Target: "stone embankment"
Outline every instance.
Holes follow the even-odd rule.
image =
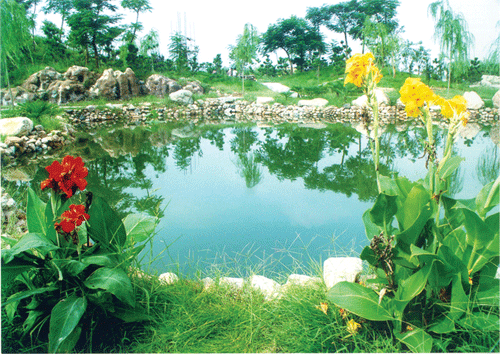
[[[168,107],[154,106],[148,103],[139,106],[114,104],[101,109],[92,106],[82,109],[66,109],[71,124],[77,125],[84,125],[94,128],[119,121],[129,125],[155,120],[170,122],[188,120],[194,123],[203,122],[252,122],[276,124],[287,123],[311,123],[323,121],[329,123],[350,123],[364,121],[371,119],[372,113],[368,108],[347,105],[343,107],[327,106],[318,107],[312,106],[285,106],[279,103],[269,104],[260,104],[247,102],[233,97],[223,97],[216,99],[199,100],[192,104],[185,106]],[[379,115],[381,124],[395,124],[410,121],[418,122],[418,120],[408,118],[402,105],[392,106],[381,105]],[[485,125],[490,125],[498,121],[500,111],[496,108],[483,108],[470,111],[470,122]],[[431,112],[437,121],[444,120],[439,111],[437,108]]]

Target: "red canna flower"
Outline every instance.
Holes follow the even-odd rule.
[[[79,157],[75,158],[69,155],[64,157],[61,165],[58,161],[54,161],[51,165],[46,167],[46,169],[49,173],[49,178],[41,182],[41,189],[50,188],[56,191],[60,190],[65,193],[67,198],[70,198],[79,188],[82,192],[86,188],[87,184],[85,178],[88,174],[88,170],[84,165],[83,160]]]
[[[55,223],[56,230],[60,232],[61,228],[65,233],[70,233],[74,230],[76,226],[81,226],[82,222],[89,219],[91,217],[85,211],[85,205],[80,205],[70,204],[70,210],[65,211],[61,216],[61,223]]]

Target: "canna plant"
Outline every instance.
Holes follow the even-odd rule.
[[[79,339],[89,328],[86,324],[97,321],[96,314],[101,313],[129,322],[148,320],[147,312],[135,301],[134,290],[128,274],[137,257],[154,231],[157,224],[156,218],[141,214],[131,214],[121,220],[113,209],[102,199],[90,192],[82,193],[86,188],[88,171],[80,157],[65,156],[60,164],[57,160],[46,168],[50,176],[41,183],[41,190],[50,189],[50,202],[44,203],[32,189],[28,189],[27,212],[28,233],[24,235],[8,249],[2,250],[2,289],[18,289],[2,303],[8,320],[12,322],[16,316],[23,320],[22,329],[25,335],[33,336],[48,327],[48,352],[71,352]]]
[[[450,179],[464,158],[452,154],[459,124],[467,124],[468,114],[465,100],[460,95],[448,100],[437,95],[418,79],[408,78],[400,90],[401,98],[408,116],[421,119],[427,130],[427,140],[424,147],[427,160],[428,173],[424,179],[413,182],[404,177],[392,178],[378,175],[379,193],[372,207],[363,214],[366,235],[372,242],[362,250],[360,258],[368,262],[375,271],[377,277],[371,281],[372,289],[356,283],[340,282],[329,290],[328,297],[334,304],[365,319],[373,321],[387,321],[391,322],[394,336],[415,352],[430,352],[436,339],[432,334],[444,334],[462,330],[499,331],[499,279],[495,278],[499,263],[499,215],[498,210],[500,177],[483,187],[475,199],[465,200],[454,199],[447,193]],[[430,109],[431,105],[441,105],[441,113],[448,122],[448,134],[443,156],[438,160],[433,134],[433,125]]]

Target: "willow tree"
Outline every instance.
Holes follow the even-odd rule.
[[[448,61],[447,75],[448,83],[448,90],[449,92],[452,69],[453,65],[457,68],[465,67],[469,61],[469,53],[474,41],[474,37],[468,30],[468,26],[466,21],[461,13],[455,13],[450,6],[448,0],[441,0],[431,3],[428,8],[428,11],[435,21],[435,30],[434,37],[439,43],[441,52]]]
[[[10,85],[8,65],[18,66],[22,57],[22,50],[25,49],[29,50],[29,45],[31,40],[30,31],[30,23],[27,17],[25,8],[14,0],[0,0],[0,67],[4,66],[5,77],[11,98],[12,105],[14,101]],[[0,76],[1,78],[1,69]]]
[[[234,61],[236,66],[239,73],[242,78],[242,91],[244,95],[244,84],[245,70],[247,66],[252,64],[257,57],[257,53],[260,40],[258,33],[255,27],[250,23],[245,24],[243,34],[237,37],[237,42],[236,46],[230,46],[231,51],[229,55],[230,59]]]
[[[149,0],[122,0],[121,3],[122,7],[132,10],[136,13],[136,21],[130,26],[133,30],[131,41],[132,43],[135,39],[137,30],[142,30],[142,25],[139,21],[139,13],[144,12],[150,11],[153,9],[150,5]]]

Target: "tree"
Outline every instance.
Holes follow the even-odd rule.
[[[290,66],[290,71],[293,75],[293,62],[297,63],[301,71],[305,63],[307,54],[312,54],[315,50],[322,53],[326,50],[323,38],[318,29],[311,25],[304,19],[293,16],[288,19],[282,19],[276,24],[270,25],[267,31],[262,35],[263,49],[264,53],[268,53],[280,49],[284,50],[287,56]]]
[[[183,35],[179,32],[175,32],[170,38],[171,41],[169,45],[170,58],[174,63],[177,72],[182,72],[188,70],[188,62],[189,50],[187,42],[190,39]]]
[[[134,41],[136,37],[136,31],[142,29],[142,25],[139,21],[139,14],[142,12],[150,11],[154,8],[150,7],[149,0],[121,0],[121,6],[127,9],[133,10],[136,14],[136,19],[135,23],[131,25],[133,31],[131,41]]]
[[[69,36],[69,41],[78,46],[82,47],[86,53],[86,62],[88,65],[88,58],[89,48],[93,49],[96,67],[99,68],[99,47],[105,46],[109,47],[110,45],[122,31],[116,30],[120,27],[112,26],[122,18],[116,15],[112,16],[103,13],[105,10],[116,11],[117,7],[111,3],[111,0],[73,0],[73,5],[76,12],[72,14],[68,17],[68,24],[71,29]]]
[[[222,71],[222,61],[221,54],[217,54],[215,58],[213,59],[213,63],[215,71],[216,74],[220,74]]]
[[[44,53],[44,57],[47,54],[52,55],[53,59],[58,60],[64,55],[65,51],[65,47],[61,40],[62,38],[63,31],[60,29],[52,22],[45,20],[42,25],[42,30],[45,36],[45,43],[47,44],[49,53]]]
[[[461,13],[455,13],[450,6],[448,0],[441,0],[431,3],[428,8],[428,11],[435,21],[435,30],[434,37],[439,43],[441,52],[444,54],[448,61],[448,70],[447,74],[448,84],[448,90],[449,92],[452,70],[453,65],[458,69],[468,64],[469,58],[469,50],[472,45],[474,40],[473,36],[468,30],[467,23]]]
[[[144,55],[145,56],[151,56],[151,68],[154,73],[154,61],[153,54],[160,54],[158,53],[159,47],[159,35],[157,31],[153,29],[147,34],[147,35],[143,37],[140,43],[140,54]]]
[[[242,91],[244,95],[244,84],[245,70],[247,65],[251,65],[257,57],[257,52],[260,41],[257,31],[253,25],[247,23],[244,27],[243,34],[238,36],[236,46],[230,46],[231,51],[229,55],[230,59],[234,61],[237,69],[242,79]]]
[[[30,24],[27,18],[25,8],[14,0],[0,0],[0,66],[5,70],[5,76],[3,76],[0,69],[0,77],[5,77],[11,98],[12,105],[14,100],[11,90],[8,70],[9,64],[17,67],[22,57],[22,50],[28,48],[30,40]]]
[[[72,0],[46,0],[46,4],[43,9],[45,14],[52,13],[56,13],[61,15],[61,25],[60,29],[62,33],[61,34],[61,38],[62,40],[64,22],[69,15],[71,10],[73,7]]]

